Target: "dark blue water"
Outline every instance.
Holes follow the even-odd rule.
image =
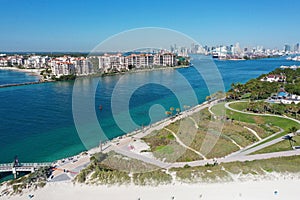
[[[0,163],[11,162],[16,154],[22,162],[28,162],[51,161],[76,154],[86,149],[86,146],[90,147],[98,145],[100,138],[92,138],[90,134],[98,134],[96,128],[100,126],[108,139],[124,134],[124,129],[115,124],[120,118],[126,122],[127,118],[121,118],[128,108],[120,106],[123,99],[122,94],[127,91],[142,80],[147,80],[148,84],[144,84],[133,92],[128,103],[130,115],[135,124],[139,126],[146,125],[165,117],[165,113],[160,111],[149,114],[149,109],[154,105],[158,104],[168,110],[171,106],[183,109],[176,95],[182,95],[187,105],[193,106],[194,102],[189,102],[190,98],[186,83],[192,87],[196,95],[197,103],[203,102],[208,94],[208,88],[203,78],[198,72],[200,68],[209,70],[204,61],[194,63],[194,67],[171,70],[165,70],[104,77],[100,78],[86,78],[77,80],[82,90],[82,96],[84,97],[84,90],[88,90],[93,84],[97,85],[95,98],[91,100],[95,103],[93,110],[96,114],[97,125],[88,119],[83,119],[82,124],[87,133],[80,132],[80,138],[74,122],[72,108],[72,94],[74,82],[60,82],[4,88],[0,88]],[[296,63],[280,58],[243,61],[215,61],[222,76],[226,90],[230,88],[231,82],[245,82],[262,74],[269,72],[282,65],[291,65]],[[5,72],[1,72],[1,83],[9,83],[9,79],[17,73],[12,71]],[[111,97],[117,83],[120,85],[116,101],[112,103]],[[172,85],[176,89],[175,93],[164,85],[154,84],[160,81]],[[28,82],[27,75],[22,74],[20,80],[17,78],[13,81]],[[113,117],[111,106],[116,102],[117,117]],[[82,114],[90,114],[89,108],[82,105],[81,110]],[[81,139],[86,134],[85,144],[82,144]],[[134,127],[126,127],[125,130],[130,129],[134,130]],[[99,111],[99,104],[103,109]]]
[[[19,83],[32,82],[38,81],[38,77],[36,76],[29,75],[28,73],[18,72],[20,71],[4,70],[0,70],[0,85],[13,84]]]

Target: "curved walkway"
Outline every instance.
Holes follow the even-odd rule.
[[[172,134],[175,138],[178,143],[185,148],[190,150],[202,157],[204,160],[208,160],[207,159],[204,155],[192,148],[184,144],[176,134],[171,130],[167,128],[163,128],[166,130],[171,133],[172,133]]]
[[[246,155],[258,150],[279,142],[283,138],[278,138],[269,142],[259,145],[261,143],[281,133],[285,130],[281,129],[280,131],[249,146],[236,152],[222,158],[218,158],[218,163],[224,163],[238,161],[244,162],[243,161],[259,160],[278,157],[283,157],[287,156],[300,155],[300,150],[296,150],[277,152],[272,153],[251,155]],[[114,150],[129,157],[132,157],[144,161],[144,162],[153,164],[162,168],[169,169],[175,167],[184,167],[185,165],[194,166],[203,166],[209,163],[213,164],[215,161],[215,159],[208,159],[204,157],[201,153],[187,146],[183,143],[181,141],[174,132],[164,127],[169,124],[166,119],[166,122],[159,125],[155,127],[156,130],[160,128],[164,128],[173,134],[176,139],[178,143],[190,150],[203,157],[206,160],[201,160],[189,162],[184,162],[168,163],[154,159],[149,158],[145,159],[145,157],[139,154],[136,154],[127,150],[122,149],[117,150],[116,147],[110,150]],[[300,124],[300,121],[296,120],[292,118],[269,114],[262,114],[250,113],[233,109],[228,105],[236,102],[225,103],[225,108],[240,113],[253,115],[272,116],[279,117],[292,120]],[[148,134],[149,134],[150,130],[146,130],[146,131],[135,136],[135,138],[140,138]],[[193,111],[202,109],[208,107],[214,103],[200,106]],[[186,111],[186,115],[182,115],[187,118],[189,115]]]
[[[283,129],[279,127],[280,129],[280,131],[265,138],[248,146],[243,149],[228,155],[227,157],[241,156],[245,156],[262,149],[266,147],[270,146],[279,142],[283,140],[281,137],[278,138],[270,141],[263,144],[260,143],[262,143],[277,135],[281,134],[284,130]]]
[[[197,123],[193,117],[189,116],[189,120],[190,119],[194,122],[195,126],[196,129],[200,128],[199,127]]]
[[[226,137],[224,138],[227,138],[229,140],[240,149],[243,149],[243,147],[241,146],[231,138],[228,136],[224,135],[222,135]]]
[[[254,113],[242,111],[231,108],[229,105],[233,103],[244,102],[249,102],[247,101],[232,101],[234,102],[229,102],[225,104],[225,108],[230,110],[236,112],[244,114],[254,115],[261,116],[270,116],[282,118],[291,120],[297,122],[299,125],[300,123],[300,121],[290,117],[277,115],[273,114],[266,114]]]
[[[257,132],[250,128],[246,126],[244,126],[244,128],[250,131],[258,140],[262,140],[262,138],[260,138],[260,137],[257,133]]]

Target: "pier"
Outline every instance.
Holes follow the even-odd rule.
[[[28,172],[32,173],[33,172],[39,168],[42,167],[51,166],[52,163],[24,163],[16,165],[16,163],[6,163],[4,164],[0,164],[0,173],[9,172],[13,173],[15,179],[16,177],[17,179],[18,172]]]

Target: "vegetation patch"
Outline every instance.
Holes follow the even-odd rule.
[[[219,182],[223,181],[244,180],[248,180],[249,175],[253,177],[258,176],[256,177],[267,175],[272,172],[283,173],[300,173],[300,168],[298,167],[300,163],[300,156],[291,156],[289,157],[284,157],[261,160],[238,162],[222,163],[218,165],[211,165],[195,167],[173,168],[168,171],[172,172],[176,172],[176,180],[183,182]]]
[[[1,191],[0,195],[1,194],[10,195],[16,194],[20,194],[26,189],[35,189],[43,187],[46,185],[46,182],[48,178],[51,174],[52,172],[52,168],[50,167],[42,167],[40,168],[34,172],[16,179],[8,181],[6,184],[7,185],[7,189],[5,191]]]
[[[157,171],[153,171],[142,173],[137,173],[133,174],[133,183],[136,185],[150,185],[155,186],[163,184],[170,184],[172,181],[172,179],[171,175],[168,174],[161,170],[155,170]]]

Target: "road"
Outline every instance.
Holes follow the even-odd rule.
[[[258,160],[279,157],[283,157],[296,155],[300,155],[300,150],[295,150],[280,152],[252,155],[247,155],[277,143],[284,140],[280,137],[273,140],[260,145],[259,144],[277,135],[281,134],[284,130],[280,128],[280,131],[272,135],[244,148],[225,157],[217,159],[218,163],[224,163],[238,161],[245,161]],[[166,163],[158,160],[154,158],[150,158],[134,153],[129,150],[123,148],[122,150],[114,149],[116,151],[126,156],[141,160],[145,162],[153,164],[162,168],[167,168],[167,169],[175,167],[184,167],[185,165],[194,166],[203,166],[208,163],[214,164],[215,159],[211,159],[203,160],[188,162]],[[242,111],[236,110],[228,106],[231,102],[225,104],[225,108],[237,112],[254,115],[270,116],[279,117],[292,120],[300,124],[300,121],[294,119],[289,117],[269,114],[261,114],[249,113]],[[155,126],[155,130],[161,129],[171,123],[167,121],[156,127]],[[205,108],[210,107],[211,104],[207,104],[200,107],[196,110],[198,111]],[[146,133],[142,134],[137,138],[141,138],[145,136],[151,132]],[[186,117],[189,115],[185,116]]]
[[[160,130],[164,128],[170,124],[185,117],[188,117],[194,113],[211,106],[215,104],[215,102],[211,102],[211,103],[200,105],[190,110],[184,112],[180,115],[172,119],[169,118],[156,123],[150,126],[143,128],[142,130],[136,131],[121,138],[114,140],[106,145],[104,152],[114,151],[125,156],[139,160],[159,167],[160,168],[168,169],[176,167],[184,167],[185,165],[194,166],[203,166],[208,163],[213,164],[215,161],[215,159],[208,159],[196,161],[188,162],[184,162],[168,163],[161,160],[157,159],[152,156],[146,156],[139,153],[133,152],[129,147],[133,141],[138,140],[146,136],[155,130]],[[246,161],[259,160],[278,157],[283,157],[296,155],[300,155],[300,150],[295,150],[263,154],[247,155],[264,148],[282,141],[281,137],[278,138],[260,145],[257,145],[283,132],[283,128],[280,131],[251,145],[229,155],[222,158],[218,158],[217,161],[219,163],[225,163],[237,161]],[[88,165],[90,161],[88,156],[80,156],[78,160],[74,163],[70,162],[60,165],[61,168],[67,169],[71,171],[79,172],[83,167]],[[229,107],[230,103],[226,103],[225,107],[230,110],[246,114],[268,116],[274,116],[289,119],[294,121],[300,124],[300,121],[284,116],[280,116],[269,114],[261,114],[249,113],[233,109],[234,108]],[[57,180],[70,180],[73,178],[73,174],[69,174],[59,170],[54,173]],[[99,151],[99,149],[95,148],[89,151],[90,154],[94,153]]]

